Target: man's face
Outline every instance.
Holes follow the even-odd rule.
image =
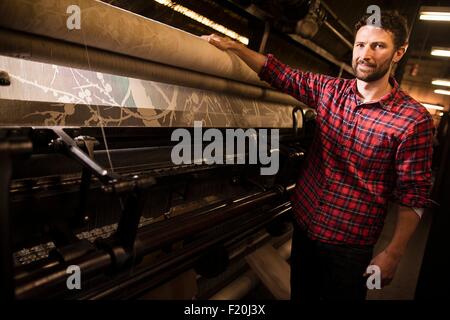
[[[353,51],[352,66],[355,75],[357,79],[367,82],[375,81],[383,77],[389,71],[395,54],[397,55],[394,46],[394,37],[392,33],[381,28],[373,26],[363,26],[358,31],[355,39]]]

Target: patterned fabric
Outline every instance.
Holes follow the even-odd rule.
[[[325,242],[359,245],[374,245],[382,229],[387,210],[387,202],[392,199],[405,206],[421,208],[430,206],[433,202],[429,197],[432,182],[431,173],[433,120],[431,116],[423,106],[399,89],[398,83],[391,77],[390,82],[393,87],[392,91],[375,103],[362,103],[357,93],[356,79],[342,79],[293,69],[277,60],[274,56],[269,54],[259,77],[273,86],[303,102],[317,111],[317,129],[305,164],[300,170],[296,188],[291,199],[297,221],[310,238]]]
[[[292,126],[291,109],[283,102],[274,102],[263,99],[249,98],[229,93],[225,90],[218,92],[191,87],[141,79],[76,68],[9,57],[0,55],[0,70],[6,70],[14,83],[10,86],[0,88],[0,124],[7,126],[87,126],[97,127],[101,125],[108,127],[122,126],[153,127],[192,127],[195,121],[202,121],[204,127],[271,128],[288,128]]]

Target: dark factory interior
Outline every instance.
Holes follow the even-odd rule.
[[[246,301],[375,300],[425,300],[448,299],[450,207],[450,2],[433,0],[69,0],[0,0],[0,288],[2,300],[118,300]]]

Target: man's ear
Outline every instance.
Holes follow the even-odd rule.
[[[398,63],[404,55],[408,49],[409,43],[406,43],[397,49],[393,58],[393,62],[396,63]]]

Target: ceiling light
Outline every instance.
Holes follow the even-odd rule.
[[[421,7],[419,20],[437,21],[450,21],[450,7],[425,7],[427,6]]]
[[[153,0],[158,3],[166,6],[177,12],[178,12],[194,20],[215,30],[231,38],[239,41],[246,45],[249,43],[249,39],[227,28],[226,27],[211,20],[206,17],[199,14],[191,10],[172,1],[168,0]]]
[[[437,89],[433,91],[436,92],[434,93],[446,95],[450,95],[450,90]]]
[[[432,47],[431,55],[435,56],[450,57],[450,48],[444,48]]]
[[[432,84],[434,85],[443,86],[449,86],[450,88],[450,80],[438,79],[434,79],[436,80],[432,80]]]
[[[421,103],[422,105],[428,109],[437,110],[444,110],[444,107],[443,107],[439,105],[430,104],[426,103]]]

